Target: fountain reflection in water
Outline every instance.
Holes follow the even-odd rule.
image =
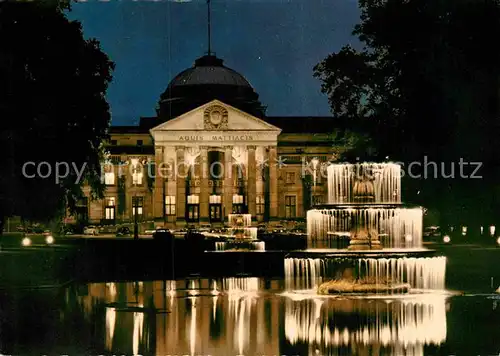
[[[382,300],[350,299],[332,299],[320,301],[313,299],[309,299],[297,301],[287,300],[285,307],[285,337],[292,345],[307,344],[310,355],[320,355],[358,354],[424,355],[424,346],[438,346],[446,342],[446,308],[445,297],[441,295],[427,295],[409,300],[403,300],[397,299],[388,301]]]

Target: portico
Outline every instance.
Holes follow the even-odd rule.
[[[155,180],[154,201],[155,220],[163,221],[169,226],[182,226],[188,223],[223,223],[231,213],[249,213],[255,221],[266,221],[278,219],[278,207],[277,142],[280,129],[262,120],[218,100],[213,100],[176,118],[169,120],[150,130],[155,143],[155,161],[157,165]]]

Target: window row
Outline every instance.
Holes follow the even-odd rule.
[[[295,195],[285,196],[285,218],[297,218],[297,200]],[[110,220],[114,220],[116,215],[116,197],[105,197],[105,219]],[[134,196],[132,199],[132,215],[142,216],[144,213],[144,197],[140,196]],[[165,215],[176,215],[176,196],[165,196]],[[265,197],[260,195],[256,197],[256,215],[265,215]],[[233,195],[233,213],[240,213],[241,208],[244,204],[244,200],[242,195]],[[191,195],[187,197],[187,205],[199,205],[199,195]],[[210,195],[210,205],[221,205],[222,200],[220,195]],[[321,204],[323,201],[321,196],[313,196],[313,204]]]
[[[165,215],[176,215],[176,196],[165,196]],[[260,195],[256,197],[256,214],[261,215],[265,215],[265,201],[264,196]],[[233,197],[233,213],[237,213],[240,207],[244,205],[244,196],[235,194]],[[222,196],[218,195],[209,195],[209,205],[222,205]],[[199,195],[193,195],[195,194],[187,196],[187,205],[199,205]]]
[[[142,185],[143,183],[143,179],[144,175],[142,171],[134,171],[132,174],[132,185]],[[105,172],[104,177],[104,181],[105,185],[115,185],[116,183],[116,176],[114,172]]]

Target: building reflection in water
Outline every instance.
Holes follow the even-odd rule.
[[[102,337],[102,350],[95,350],[108,353],[162,355],[273,355],[279,353],[280,334],[279,336],[280,297],[264,296],[268,289],[282,290],[282,281],[266,282],[257,278],[226,278],[216,280],[204,279],[127,283],[97,283],[88,285],[88,293],[79,297],[87,315],[97,316],[95,322],[104,321],[105,326]],[[98,316],[101,311],[102,319]]]
[[[99,341],[95,351],[115,354],[156,355],[276,355],[293,352],[302,355],[306,349],[310,355],[357,354],[423,354],[425,345],[439,345],[446,340],[446,314],[444,297],[431,295],[413,300],[402,299],[389,302],[381,299],[309,299],[297,300],[277,295],[284,289],[283,280],[267,281],[255,278],[228,278],[224,279],[191,279],[187,280],[126,283],[101,283],[88,285],[88,293],[77,298],[100,332],[96,337]]]

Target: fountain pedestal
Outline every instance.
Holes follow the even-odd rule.
[[[348,248],[350,250],[382,250],[382,246],[377,233],[374,229],[370,231],[364,229],[360,230],[351,232],[351,237],[350,244]]]
[[[375,229],[365,228],[362,226],[367,226],[366,222],[362,215],[358,219],[354,219],[351,234],[350,246],[347,248],[350,250],[381,250],[382,246]],[[369,204],[375,202],[375,190],[373,182],[374,179],[371,175],[363,174],[355,181],[353,189],[353,195],[355,203]]]

